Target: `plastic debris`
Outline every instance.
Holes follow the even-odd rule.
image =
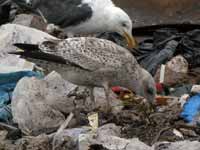
[[[184,138],[183,134],[179,131],[175,129],[173,129],[173,133],[177,136],[183,139]]]
[[[146,49],[151,49],[150,51],[153,53],[141,54],[141,56],[138,56],[137,59],[142,66],[146,69],[153,75],[156,73],[158,66],[164,63],[172,58],[178,45],[178,42],[174,40],[171,41],[169,41],[164,48],[156,50],[152,44],[151,47],[149,47],[147,48],[147,44],[149,45],[149,43],[142,43],[142,45],[140,47],[139,51],[149,51]]]
[[[99,126],[99,124],[98,113],[95,113],[88,116],[89,123],[93,130],[96,130]]]
[[[4,122],[9,124],[12,120],[12,116],[11,107],[10,105],[2,105],[0,108],[0,122]]]
[[[181,117],[186,121],[189,123],[195,124],[200,123],[200,120],[197,120],[197,118],[200,113],[200,94],[197,94],[197,95],[190,97],[186,103],[184,105],[183,110],[181,114]]]
[[[185,94],[181,96],[179,102],[181,105],[182,108],[186,102],[190,97],[189,94]]]

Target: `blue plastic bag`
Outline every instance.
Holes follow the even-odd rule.
[[[200,112],[200,94],[198,94],[192,97],[184,104],[182,114],[181,112],[181,117],[186,121],[189,123],[190,123],[194,122],[198,114],[199,116]]]
[[[9,124],[10,121],[11,123],[12,117],[11,105],[5,105],[1,107],[0,108],[0,121],[4,122]]]

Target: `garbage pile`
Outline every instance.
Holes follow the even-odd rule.
[[[200,29],[195,29],[186,33],[182,33],[174,29],[160,29],[155,31],[153,36],[141,40],[138,49],[133,53],[142,67],[149,71],[155,77],[157,91],[156,106],[153,110],[143,98],[122,87],[113,87],[112,90],[116,93],[110,96],[112,109],[109,115],[106,112],[106,98],[102,88],[95,88],[94,95],[97,107],[94,110],[89,95],[89,90],[85,87],[81,87],[73,84],[63,79],[60,74],[51,71],[47,68],[41,68],[30,62],[17,56],[8,54],[12,50],[18,49],[12,45],[15,43],[29,43],[36,44],[49,38],[56,39],[61,36],[54,33],[49,34],[46,30],[47,25],[40,17],[28,14],[20,14],[15,17],[14,22],[3,21],[8,23],[0,26],[0,133],[0,149],[33,150],[37,149],[46,150],[54,149],[55,150],[73,149],[88,150],[170,150],[178,149],[187,150],[200,150],[200,80],[199,76],[200,70],[199,66],[200,48]],[[105,38],[121,45],[126,46],[122,37],[114,33],[97,34],[96,36],[100,38]]]

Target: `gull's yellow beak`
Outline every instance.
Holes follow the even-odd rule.
[[[137,42],[135,38],[133,36],[126,32],[124,32],[124,36],[126,39],[128,44],[128,48],[136,48],[137,46]]]

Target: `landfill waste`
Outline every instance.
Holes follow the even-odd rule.
[[[159,22],[160,20],[153,17],[149,14],[143,18],[143,13],[135,9],[129,9],[135,20],[133,26],[139,26],[133,29],[133,35],[138,34],[139,47],[136,49],[128,49],[134,54],[141,66],[147,69],[153,75],[156,82],[157,93],[155,106],[149,106],[145,99],[137,95],[128,89],[117,86],[111,89],[116,93],[109,97],[111,100],[112,109],[109,114],[105,112],[106,100],[103,88],[94,88],[94,96],[96,107],[92,107],[88,88],[75,85],[63,79],[60,74],[53,72],[49,73],[50,68],[42,68],[20,57],[8,54],[9,52],[19,50],[12,44],[17,43],[28,43],[37,44],[48,39],[58,40],[64,38],[62,30],[50,32],[47,27],[50,27],[41,16],[37,16],[20,9],[15,4],[8,2],[11,0],[0,0],[0,25],[0,47],[0,149],[13,150],[33,150],[37,149],[46,150],[72,150],[74,149],[87,150],[174,150],[178,149],[185,150],[200,150],[200,90],[199,86],[200,80],[200,63],[199,59],[200,55],[200,32],[198,23],[192,24],[161,25],[163,24],[147,26],[148,31],[144,33],[146,26],[140,26],[146,22]],[[106,33],[108,32],[95,35],[86,35],[110,40],[122,46],[127,47],[125,39],[116,33]],[[158,2],[168,4],[173,2],[166,0]],[[177,8],[183,3],[177,0]],[[137,4],[142,0],[135,0],[133,4]],[[146,3],[156,4],[152,0]],[[138,19],[145,21],[138,23]],[[190,11],[191,8],[187,8],[186,12]],[[166,13],[171,13],[171,11],[166,11]],[[197,13],[196,18],[200,18]]]
[[[172,56],[180,54],[181,55],[186,59],[189,64],[189,68],[194,68],[198,66],[199,64],[198,59],[199,61],[199,52],[198,50],[200,46],[200,38],[199,36],[200,30],[196,29],[197,30],[190,31],[184,34],[185,33],[180,33],[174,29],[158,29],[154,34],[153,39],[145,40],[145,41],[141,43],[141,46],[138,51],[140,52],[138,55],[138,60],[142,66],[152,73],[154,75],[157,66],[163,64],[165,64],[168,60],[172,58]],[[177,45],[173,47],[173,45],[169,44],[170,41],[174,41],[174,39],[177,43]],[[172,46],[164,49],[167,45]],[[157,64],[155,67],[154,63]],[[149,66],[146,65],[148,64]]]
[[[12,99],[11,106],[13,121],[22,132],[25,135],[27,135],[32,138],[21,137],[15,142],[17,142],[14,146],[19,146],[17,143],[23,143],[24,140],[34,148],[41,146],[45,149],[51,149],[53,145],[59,149],[63,149],[67,147],[72,149],[77,146],[86,147],[91,149],[95,149],[99,148],[104,149],[112,149],[118,147],[132,149],[139,147],[142,149],[152,149],[157,142],[166,141],[170,141],[171,143],[167,145],[168,149],[179,140],[183,141],[182,145],[184,145],[185,140],[195,140],[199,135],[198,129],[190,129],[180,117],[182,110],[181,103],[176,98],[172,96],[173,94],[179,97],[186,93],[190,93],[192,85],[188,85],[185,89],[186,84],[173,86],[173,87],[163,84],[165,92],[160,92],[164,95],[169,95],[169,97],[163,97],[167,100],[165,105],[156,106],[158,111],[152,112],[145,104],[145,100],[140,97],[134,96],[127,90],[116,87],[112,89],[118,94],[118,98],[123,98],[123,101],[115,99],[112,100],[112,105],[113,111],[109,115],[105,114],[105,109],[106,101],[103,89],[95,89],[94,95],[97,106],[96,110],[91,110],[91,103],[88,90],[85,88],[77,86],[63,80],[59,74],[53,72],[41,80],[32,78],[24,78],[18,82],[13,94]],[[89,125],[88,114],[94,111],[98,113],[98,129],[111,122],[121,126],[121,133],[116,135],[108,135],[104,132],[102,136],[96,137],[95,130],[91,129],[91,133],[81,127]],[[72,112],[74,112],[74,116],[68,124],[68,131],[78,127],[84,132],[75,137],[63,132],[62,136],[57,135],[57,130],[65,121],[65,116]],[[26,39],[22,37],[27,36],[34,43],[40,42],[36,37],[37,34],[44,35],[43,37],[47,37],[50,35],[41,33],[36,30],[34,31],[30,28],[19,25],[6,25],[10,28],[16,29],[6,35],[8,38],[15,30],[16,34],[24,29],[28,31],[36,33],[31,35],[26,34],[21,37],[26,43]],[[188,68],[187,63],[183,63],[184,65],[177,66],[175,62],[181,63],[185,61],[177,61],[178,56],[169,60],[168,65],[175,71],[186,73]],[[12,48],[12,42],[8,42],[7,47]],[[32,69],[34,68],[31,64],[28,68]],[[22,69],[27,65],[21,65]],[[125,97],[120,95],[125,93]],[[53,138],[54,144],[51,144]],[[180,60],[184,60],[182,56]],[[9,142],[5,138],[5,142]],[[40,39],[45,41],[45,38]],[[180,91],[178,87],[182,88]],[[6,27],[5,25],[0,27]],[[127,98],[127,92],[129,97]],[[56,134],[56,138],[53,137]],[[8,133],[11,134],[10,130]]]
[[[34,78],[24,78],[18,82],[13,94],[13,99],[11,104],[13,117],[14,122],[18,124],[21,130],[28,135],[38,135],[42,133],[48,133],[54,131],[58,127],[59,127],[64,120],[64,116],[69,113],[76,111],[77,108],[83,111],[90,111],[92,103],[89,98],[87,90],[77,89],[77,86],[69,82],[64,80],[57,72],[53,72],[41,80]],[[96,100],[97,106],[101,110],[105,111],[106,99],[103,91],[98,88],[94,90],[94,95]],[[113,100],[111,106],[119,105],[117,110],[119,111],[121,107],[120,101],[116,100]],[[37,118],[43,118],[41,119]]]
[[[9,123],[9,120],[11,120],[11,113],[10,106],[6,107],[11,103],[12,96],[12,93],[14,90],[17,83],[21,78],[26,77],[36,77],[41,78],[42,76],[41,74],[36,72],[30,71],[20,71],[20,72],[2,73],[0,73],[0,120],[5,122]]]
[[[158,66],[164,63],[168,60],[170,60],[175,52],[177,45],[178,47],[178,42],[174,41],[176,40],[172,40],[168,42],[167,42],[165,47],[163,48],[159,48],[159,46],[155,45],[157,46],[152,45],[146,41],[144,41],[141,45],[139,50],[137,50],[141,52],[146,52],[146,55],[145,53],[140,56],[137,57],[137,59],[144,68],[147,69],[153,76],[156,73]]]
[[[46,31],[47,23],[44,22],[42,18],[42,17],[36,15],[24,14],[19,14],[19,16],[18,14],[12,22],[14,24],[22,25],[25,26],[37,29],[42,31]]]

